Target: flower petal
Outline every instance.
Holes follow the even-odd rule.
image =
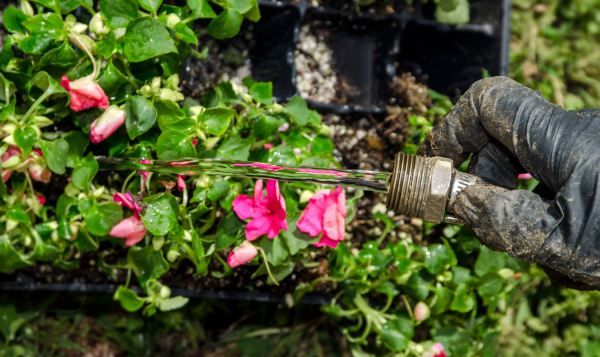
[[[255,216],[255,208],[256,208],[254,200],[249,196],[244,194],[240,194],[233,200],[232,204],[233,210],[240,219],[245,220],[249,219]]]
[[[259,215],[252,220],[246,225],[245,230],[245,235],[247,240],[252,241],[260,237],[260,236],[265,235],[271,232],[271,221],[268,215]]]
[[[139,217],[134,215],[123,220],[116,225],[111,229],[110,235],[117,238],[122,238],[126,240],[125,242],[127,246],[131,246],[135,244],[143,239],[146,233],[146,229],[143,223]]]
[[[332,205],[326,208],[323,219],[323,225],[324,235],[329,239],[336,241],[340,241],[344,239],[345,227],[345,219],[338,211],[337,205]]]
[[[109,137],[124,124],[126,115],[124,111],[114,106],[110,106],[106,111],[93,121],[90,127],[90,141],[94,144],[100,143]]]

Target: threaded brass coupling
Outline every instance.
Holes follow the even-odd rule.
[[[425,157],[398,153],[395,159],[392,175],[390,179],[387,196],[387,208],[399,214],[421,218],[429,222],[438,223],[445,221],[451,223],[460,223],[455,217],[446,214],[447,210],[452,204],[457,195],[465,188],[477,182],[476,176],[460,172],[454,169],[451,159],[440,157]]]

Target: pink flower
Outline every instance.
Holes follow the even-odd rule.
[[[300,231],[314,237],[322,234],[320,241],[314,244],[318,247],[327,246],[334,248],[344,239],[345,231],[346,207],[344,190],[340,187],[338,187],[334,190],[319,191],[309,200],[308,204],[297,223],[297,226]]]
[[[90,76],[85,77],[72,81],[70,81],[66,75],[63,75],[61,79],[61,86],[66,90],[67,90],[70,96],[70,108],[77,112],[96,107],[104,109],[109,108],[109,101],[107,96],[104,91],[96,81]]]
[[[265,143],[264,145],[263,143],[263,147],[265,150],[269,150],[273,148],[273,144],[271,143]]]
[[[227,264],[228,264],[230,268],[235,268],[241,265],[247,264],[255,258],[258,252],[256,248],[248,241],[244,241],[241,245],[232,250],[228,256],[227,260]]]
[[[238,195],[233,202],[233,210],[242,221],[250,219],[245,228],[246,239],[250,241],[254,240],[263,235],[267,235],[271,239],[275,238],[281,230],[287,230],[286,213],[285,201],[280,192],[278,181],[269,179],[266,185],[266,196],[263,195],[263,184],[262,180],[258,180],[255,185],[254,194],[254,198],[244,194]]]
[[[38,203],[42,206],[44,206],[46,203],[46,199],[44,195],[40,194],[37,194],[35,195],[37,200],[38,200]]]
[[[21,152],[19,148],[16,146],[10,146],[2,155],[0,159],[2,162],[2,164],[6,163],[9,159],[20,156]],[[2,169],[2,178],[3,182],[7,182],[12,174],[13,170],[9,169]]]
[[[186,176],[184,175],[178,175],[177,178],[177,187],[180,192],[181,192],[187,189],[187,186],[185,180]]]
[[[444,347],[441,343],[438,342],[433,345],[430,349],[430,350],[425,352],[422,356],[423,357],[446,357],[446,353]]]
[[[248,167],[257,168],[263,170],[276,172],[284,169],[283,167],[266,163],[257,162],[253,162],[251,163],[241,163],[233,164],[233,166],[242,167]]]
[[[92,122],[90,129],[90,140],[94,145],[103,141],[113,134],[116,130],[124,124],[126,115],[125,111],[122,110],[115,106],[111,106],[102,114]]]
[[[144,237],[146,233],[146,229],[143,223],[139,217],[134,214],[115,225],[110,232],[110,235],[114,237],[119,238],[125,239],[125,245],[130,247],[141,241]]]
[[[518,180],[528,180],[533,178],[533,176],[529,173],[522,173],[518,175]]]
[[[139,216],[142,210],[142,207],[137,202],[134,198],[131,193],[127,192],[129,193],[116,193],[112,196],[114,201],[122,206],[127,208],[133,211],[134,215]]]

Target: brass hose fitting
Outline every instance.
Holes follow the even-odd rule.
[[[398,153],[395,159],[394,166],[387,193],[387,208],[399,214],[421,218],[429,222],[438,223],[444,222],[453,223],[461,223],[458,219],[450,215],[446,215],[447,209],[451,207],[456,197],[462,190],[478,181],[478,177],[457,171],[450,159],[441,157],[427,157]]]

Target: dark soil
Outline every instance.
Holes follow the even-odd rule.
[[[208,90],[223,80],[230,80],[236,84],[240,85],[244,78],[251,75],[250,67],[249,50],[252,45],[252,30],[241,31],[241,35],[229,41],[216,41],[211,39],[207,36],[200,37],[198,42],[206,44],[207,55],[202,58],[191,57],[188,61],[181,76],[181,88],[184,95],[188,97],[198,98],[207,93]]]

